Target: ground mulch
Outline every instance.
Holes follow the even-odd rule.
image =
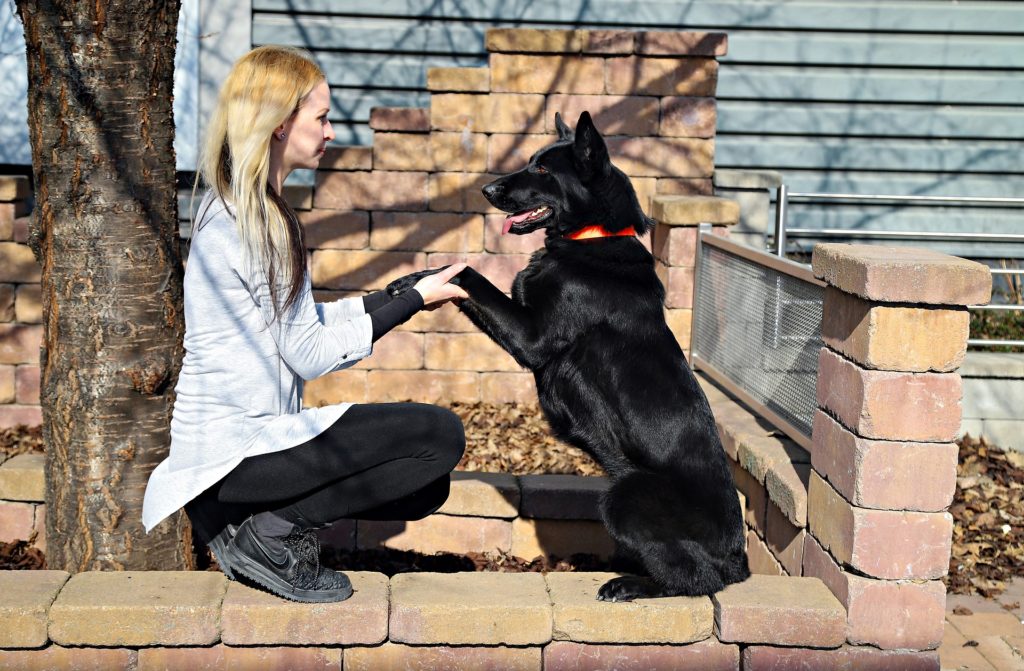
[[[1001,450],[984,440],[968,436],[960,441],[957,487],[950,511],[954,519],[953,545],[949,573],[944,579],[950,594],[978,594],[989,598],[999,595],[1013,576],[1024,576],[1024,454]],[[468,448],[458,468],[465,470],[525,474],[548,473],[603,475],[600,466],[584,453],[553,438],[537,406],[529,404],[452,403],[449,407],[464,420]],[[325,564],[344,570],[370,570],[390,574],[412,571],[444,572],[478,570],[516,572],[528,571],[607,570],[607,564],[590,555],[576,555],[568,559],[541,559],[525,560],[501,553],[457,555],[444,553],[431,555],[390,550],[341,550],[325,548]],[[24,541],[0,544],[0,569],[36,569],[45,567],[44,555]],[[40,429],[0,430],[0,461],[25,451],[43,451]]]

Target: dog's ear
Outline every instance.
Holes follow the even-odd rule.
[[[559,140],[573,140],[573,131],[564,121],[560,113],[556,111],[555,116],[555,124]]]
[[[588,177],[599,174],[606,170],[609,165],[609,159],[606,144],[594,124],[588,111],[583,111],[579,117],[574,136],[574,155],[583,176]]]

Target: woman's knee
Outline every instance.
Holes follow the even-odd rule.
[[[438,460],[444,466],[446,471],[452,471],[462,458],[466,446],[464,425],[458,415],[447,409],[430,405],[420,405],[424,417],[426,429],[424,439],[426,443],[430,445]]]

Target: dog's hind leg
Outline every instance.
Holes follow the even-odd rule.
[[[631,554],[640,557],[649,576],[627,576],[613,579],[600,588],[597,598],[607,601],[630,601],[634,599],[681,595],[693,596],[713,594],[726,586],[719,568],[723,559],[714,557],[705,545],[723,531],[715,528],[714,514],[707,516],[686,499],[674,484],[671,478],[647,472],[636,471],[619,479],[611,486],[602,503],[602,513],[609,531],[613,538]]]

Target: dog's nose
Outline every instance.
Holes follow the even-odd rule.
[[[493,199],[499,195],[501,188],[496,182],[492,182],[487,184],[482,187],[482,191],[484,195],[489,201],[493,202]]]

